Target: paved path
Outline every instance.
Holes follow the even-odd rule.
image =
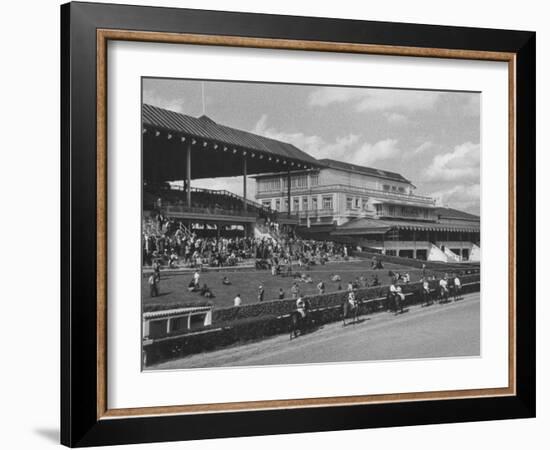
[[[391,313],[380,313],[363,317],[361,322],[343,327],[341,322],[326,325],[316,331],[297,338],[290,341],[288,333],[253,343],[231,347],[167,362],[151,367],[151,369],[169,369],[232,366],[253,366],[271,364],[294,364],[355,361],[470,356],[480,355],[480,300],[479,293],[467,294],[461,301],[441,305],[437,304],[428,307],[412,306],[409,311],[396,316]]]

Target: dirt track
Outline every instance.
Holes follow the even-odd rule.
[[[461,301],[441,305],[437,304],[427,307],[415,306],[405,313],[396,316],[391,313],[381,313],[361,318],[358,323],[345,326],[340,322],[326,325],[315,331],[291,340],[287,334],[245,345],[236,346],[211,352],[195,355],[153,366],[149,369],[167,369],[236,366],[250,366],[280,364],[293,364],[421,358],[476,356],[480,354],[480,293],[467,294]]]

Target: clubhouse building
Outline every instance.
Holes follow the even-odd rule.
[[[298,230],[300,234],[314,238],[335,240],[352,244],[389,255],[447,262],[480,261],[480,222],[477,216],[449,208],[438,207],[434,199],[426,196],[417,195],[413,183],[398,173],[327,159],[320,159],[317,167],[308,170],[294,171],[290,174],[264,174],[256,176],[256,200],[264,206],[283,213],[288,211],[298,219]]]

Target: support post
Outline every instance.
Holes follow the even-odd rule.
[[[247,194],[247,160],[246,156],[243,156],[243,210],[246,211],[247,209],[247,200],[246,202]]]
[[[190,138],[187,146],[186,159],[186,196],[187,206],[191,208],[191,159],[192,143]]]
[[[287,209],[287,214],[289,218],[291,214],[291,177],[290,168],[287,172],[287,204],[288,202]]]

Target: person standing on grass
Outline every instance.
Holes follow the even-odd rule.
[[[158,285],[159,281],[156,276],[154,272],[153,274],[151,274],[148,280],[149,287],[150,289],[150,297],[157,297],[159,294],[159,290]]]
[[[240,294],[239,295],[238,293],[234,299],[234,306],[237,307],[241,306],[241,301],[242,303],[241,299]]]
[[[262,302],[264,300],[264,296],[265,292],[263,287],[261,284],[258,289],[258,302]]]
[[[300,291],[298,285],[295,283],[294,283],[291,288],[291,292],[292,296],[293,299],[297,299],[299,296]]]
[[[325,285],[323,281],[321,280],[318,284],[317,286],[318,290],[321,295],[325,293]]]
[[[153,266],[154,274],[158,281],[160,281],[160,261],[157,259],[156,259],[153,264]]]
[[[201,285],[199,285],[200,279],[200,274],[198,270],[197,269],[194,273],[193,278],[194,283],[197,288]]]
[[[278,299],[282,300],[283,299],[285,298],[285,294],[282,288],[279,289]]]

